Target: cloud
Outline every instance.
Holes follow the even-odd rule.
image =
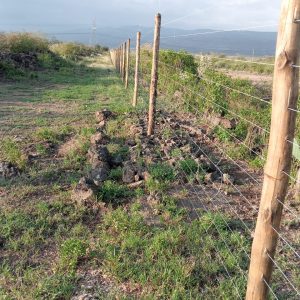
[[[24,1],[16,0],[1,0],[0,7],[0,26],[4,29],[25,28],[43,28],[47,26],[59,26],[63,25],[67,28],[74,28],[84,25],[88,28],[91,24],[93,19],[96,18],[98,27],[134,25],[152,26],[155,13],[160,9],[163,19],[163,23],[169,24],[170,27],[189,28],[201,28],[224,29],[252,26],[256,26],[278,22],[278,18],[281,0],[185,0],[87,0],[28,0]],[[267,31],[272,28],[266,28]]]

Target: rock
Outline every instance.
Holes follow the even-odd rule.
[[[188,145],[186,145],[180,148],[181,151],[185,153],[191,153],[191,147],[188,143]]]
[[[128,188],[130,189],[134,189],[140,187],[144,185],[144,181],[142,179],[141,181],[133,182],[135,183],[128,184]]]
[[[139,174],[135,175],[135,179],[134,177],[135,181],[136,182],[140,181],[140,175]]]
[[[102,132],[98,132],[100,133],[97,133],[91,136],[90,141],[92,145],[101,145],[99,144],[103,143],[103,141],[105,137],[103,133]]]
[[[218,172],[214,172],[212,173],[208,173],[205,175],[204,182],[207,183],[211,183],[220,179],[219,173]]]
[[[126,162],[124,165],[123,170],[123,174],[122,179],[124,183],[131,183],[135,182],[135,177],[137,173],[137,168],[134,164],[130,162]]]
[[[7,162],[3,161],[5,162],[0,162],[0,178],[8,179],[19,176],[20,175],[20,171],[17,166],[9,162]]]
[[[201,166],[201,169],[204,169],[206,172],[211,173],[215,172],[217,170],[213,163],[206,157],[205,158],[202,154],[201,158],[197,158],[194,160],[198,163],[197,164]]]
[[[95,115],[96,119],[98,123],[105,121],[113,115],[114,114],[110,111],[106,109],[104,109],[104,110],[96,112]]]
[[[215,116],[211,116],[210,115],[209,120],[213,126],[217,126],[221,124],[222,118],[220,117]]]
[[[170,159],[166,162],[171,166],[175,166],[177,161],[176,160],[175,158],[171,158],[173,159]]]
[[[88,203],[86,202],[91,202],[96,200],[96,196],[97,188],[91,180],[85,177],[82,177],[72,193],[72,200],[76,202],[80,205]]]
[[[91,147],[88,152],[88,157],[91,164],[93,168],[99,165],[101,165],[101,163],[106,163],[110,164],[111,163],[111,159],[110,154],[107,148],[108,147],[102,146],[100,147]]]
[[[221,124],[224,128],[229,129],[235,129],[237,125],[237,123],[235,119],[231,119],[231,120],[224,118],[221,120]]]
[[[234,178],[230,175],[226,173],[224,173],[222,177],[222,180],[224,184],[231,185],[234,183]]]
[[[136,142],[133,140],[130,140],[126,141],[126,144],[131,147],[132,147],[136,146]]]
[[[137,135],[142,134],[143,130],[144,129],[140,126],[132,125],[130,128],[130,134],[134,136]]]
[[[151,176],[150,173],[148,171],[146,171],[142,173],[142,177],[146,182],[150,177]]]
[[[97,129],[95,129],[99,132],[100,132],[104,129],[106,125],[106,121],[104,120],[105,121],[101,121],[98,125]]]
[[[89,176],[90,178],[97,187],[100,187],[103,182],[108,179],[109,173],[110,173],[110,169],[108,164],[103,162],[102,164],[95,168],[90,171],[90,175]]]
[[[116,167],[117,167],[121,166],[123,162],[123,158],[122,155],[119,154],[115,156],[111,159],[111,164]]]

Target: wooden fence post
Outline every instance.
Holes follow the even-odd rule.
[[[292,144],[286,141],[293,141],[295,128],[296,113],[295,110],[297,105],[299,80],[299,70],[292,65],[299,65],[300,41],[300,25],[298,20],[300,19],[300,0],[282,0],[281,13],[277,44],[273,87],[272,118],[269,145],[267,161],[264,172],[264,180],[260,206],[252,249],[247,291],[246,300],[266,300],[273,267],[273,262],[277,244],[282,214],[282,204],[285,198],[288,186],[288,173],[290,172],[292,155]]]
[[[129,38],[127,42],[126,55],[126,66],[125,83],[125,87],[127,90],[128,86],[129,79],[130,63],[130,51],[131,41]]]
[[[153,57],[152,64],[151,81],[150,90],[149,105],[148,126],[147,135],[149,136],[153,135],[154,131],[155,120],[156,102],[157,93],[158,73],[158,65],[159,53],[160,37],[161,19],[161,15],[157,14],[155,18],[154,44],[153,45]]]
[[[126,72],[126,55],[127,47],[127,43],[126,41],[123,45],[122,61],[122,70],[123,70],[122,74],[122,78],[123,82],[125,82]]]
[[[121,75],[122,71],[122,44],[119,49],[119,72]]]
[[[135,77],[134,90],[133,103],[133,107],[136,107],[137,103],[138,93],[139,75],[140,56],[140,48],[141,36],[141,32],[139,32],[137,33],[136,46],[136,56],[135,73]]]

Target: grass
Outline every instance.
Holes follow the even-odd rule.
[[[240,275],[240,268],[245,269],[247,265],[246,258],[242,255],[237,258],[232,250],[242,245],[248,248],[249,244],[238,232],[228,233],[226,223],[230,221],[218,215],[204,214],[200,219],[189,224],[175,218],[171,226],[161,224],[160,228],[150,226],[145,223],[138,209],[134,207],[128,213],[120,208],[105,216],[103,229],[100,230],[101,242],[98,246],[99,255],[103,258],[104,268],[122,282],[128,282],[133,286],[139,286],[143,292],[140,299],[217,299],[225,297],[231,300],[237,296],[236,288],[243,291],[245,287],[245,281]],[[215,263],[207,263],[209,257],[215,257],[219,255],[222,260],[221,265],[216,258]],[[224,247],[221,239],[226,239],[230,248]],[[235,284],[226,278],[226,268]]]
[[[5,160],[14,164],[21,169],[24,169],[26,165],[27,160],[26,157],[22,151],[17,143],[10,138],[5,138],[1,143],[1,148],[0,153],[2,158]]]
[[[129,197],[133,195],[131,191],[125,186],[119,184],[113,181],[106,181],[101,187],[98,195],[98,199],[101,201],[115,205],[118,205],[122,203]]]
[[[253,58],[241,57],[229,57],[222,55],[208,55],[208,60],[213,64],[215,68],[222,69],[237,71],[243,71],[256,74],[261,74],[272,75],[274,68],[271,64],[274,64],[274,58],[272,57]],[[260,62],[263,64],[251,63],[251,61],[256,62]]]
[[[101,299],[237,299],[237,289],[244,296],[246,282],[241,273],[247,271],[248,263],[243,250],[250,251],[250,242],[239,223],[225,213],[208,213],[198,209],[200,218],[196,220],[179,204],[179,200],[188,198],[189,193],[183,185],[178,197],[170,195],[181,171],[188,172],[193,178],[200,172],[193,159],[186,157],[174,168],[164,163],[156,163],[148,166],[150,175],[145,187],[133,191],[121,183],[122,167],[111,170],[109,178],[101,187],[98,194],[98,202],[89,207],[73,203],[71,193],[80,178],[86,175],[90,167],[85,158],[91,135],[96,132],[94,112],[106,107],[118,113],[116,118],[108,122],[106,133],[110,138],[109,149],[114,157],[128,158],[129,150],[123,143],[128,139],[133,139],[129,129],[136,123],[137,118],[129,104],[132,96],[132,87],[125,91],[122,83],[115,72],[111,70],[106,56],[85,59],[63,65],[56,69],[42,69],[35,78],[16,78],[14,83],[1,82],[0,100],[9,99],[16,101],[14,109],[22,114],[15,113],[3,117],[4,147],[1,147],[1,157],[25,167],[22,176],[11,181],[1,182],[1,191],[6,197],[1,197],[0,222],[0,299],[71,299],[80,288],[88,270],[101,272],[113,285],[108,292],[94,292]],[[23,159],[33,145],[39,154],[29,165]],[[71,140],[74,146],[62,156],[58,157],[58,148]],[[246,129],[241,125],[234,131],[240,138],[246,138]],[[214,132],[220,140],[233,143],[224,132]],[[172,157],[178,158],[183,155],[181,149],[173,149]],[[56,146],[48,152],[46,145],[50,142]],[[173,132],[166,130],[163,137],[169,138]],[[149,193],[157,200],[153,202],[147,201]],[[142,102],[135,113],[140,113],[144,108]],[[141,143],[137,141],[137,152],[141,153]],[[50,64],[49,57],[45,56],[42,61]],[[293,268],[293,276],[297,278],[297,273]],[[144,217],[150,215],[150,220]],[[144,163],[140,156],[140,163]]]

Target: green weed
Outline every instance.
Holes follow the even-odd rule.
[[[7,138],[1,141],[1,148],[0,152],[2,157],[7,161],[17,165],[20,169],[24,169],[26,164],[27,160],[25,156],[22,152],[19,146],[16,142],[9,138]]]
[[[125,186],[119,184],[112,181],[105,181],[101,187],[99,192],[98,195],[98,199],[106,203],[116,204],[117,205],[123,203],[125,199],[131,196],[132,196],[132,192]]]
[[[64,241],[64,242],[61,246],[59,252],[60,260],[59,264],[59,268],[65,271],[75,272],[74,271],[80,259],[81,259],[86,255],[87,249],[87,244],[84,242],[78,239],[71,238]]]

